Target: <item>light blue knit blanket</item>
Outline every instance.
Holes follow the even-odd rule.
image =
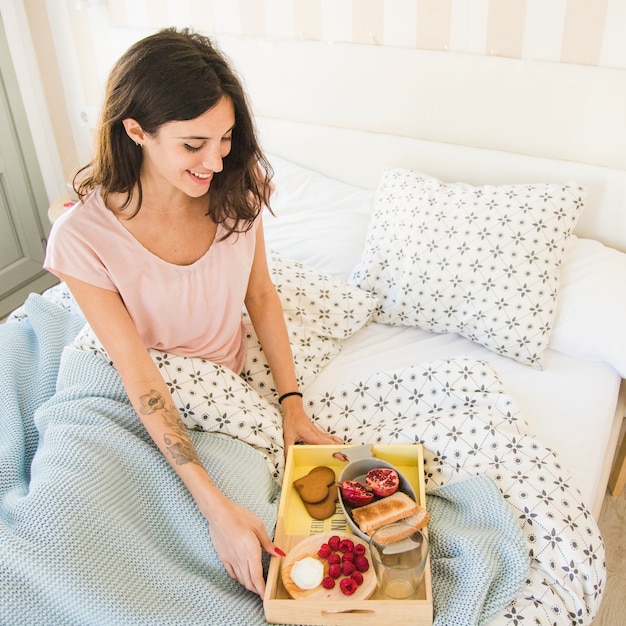
[[[431,516],[429,531],[433,585],[434,626],[469,626],[486,624],[499,610],[513,600],[527,577],[530,565],[530,558],[520,527],[502,496],[501,492],[491,478],[479,475],[432,490],[427,495],[427,507]]]
[[[223,624],[249,626],[266,623],[260,598],[229,578],[213,550],[205,521],[182,484],[151,442],[131,408],[116,371],[101,359],[82,351],[63,347],[85,322],[43,299],[31,296],[26,308],[29,319],[0,326],[0,558],[0,623],[4,625],[194,625]],[[272,534],[277,512],[277,488],[261,455],[246,444],[214,434],[192,433],[193,441],[217,484],[228,496],[258,514]]]
[[[205,521],[181,483],[149,439],[130,406],[116,371],[96,355],[68,347],[85,320],[38,296],[31,296],[26,305],[26,320],[0,325],[0,624],[21,625],[209,625],[266,624],[261,601],[227,576],[212,546]],[[522,536],[496,486],[486,478],[475,478],[434,490],[428,497],[436,620],[437,625],[482,624],[516,594],[528,563]],[[258,514],[272,535],[276,519],[278,489],[262,456],[249,445],[217,434],[192,432],[192,438],[211,475],[226,495]]]

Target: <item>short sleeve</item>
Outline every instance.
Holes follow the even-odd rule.
[[[85,224],[84,213],[89,210],[79,202],[56,221],[53,225],[47,244],[44,268],[57,276],[66,275],[108,290],[117,291],[101,258],[89,241],[88,234],[84,232]],[[93,211],[95,222],[87,225],[94,233],[102,229],[97,222],[99,218],[96,211]]]

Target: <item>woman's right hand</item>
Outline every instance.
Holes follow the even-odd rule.
[[[283,552],[275,546],[269,536],[261,519],[250,511],[230,500],[220,492],[221,498],[212,498],[210,510],[202,511],[209,523],[209,529],[213,545],[228,574],[249,590],[263,597],[265,590],[262,565],[262,549],[271,555],[284,556]]]

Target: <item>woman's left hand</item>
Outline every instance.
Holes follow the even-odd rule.
[[[343,442],[339,437],[326,433],[313,423],[304,410],[301,399],[297,397],[285,399],[281,407],[283,411],[283,433],[285,449],[285,455],[290,445],[297,443],[318,444],[324,444],[328,445],[337,444],[342,444]]]

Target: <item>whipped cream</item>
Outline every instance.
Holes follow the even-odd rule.
[[[313,589],[320,585],[324,575],[324,566],[322,562],[312,557],[307,557],[295,562],[291,570],[290,575],[292,580],[300,589],[305,590]]]

